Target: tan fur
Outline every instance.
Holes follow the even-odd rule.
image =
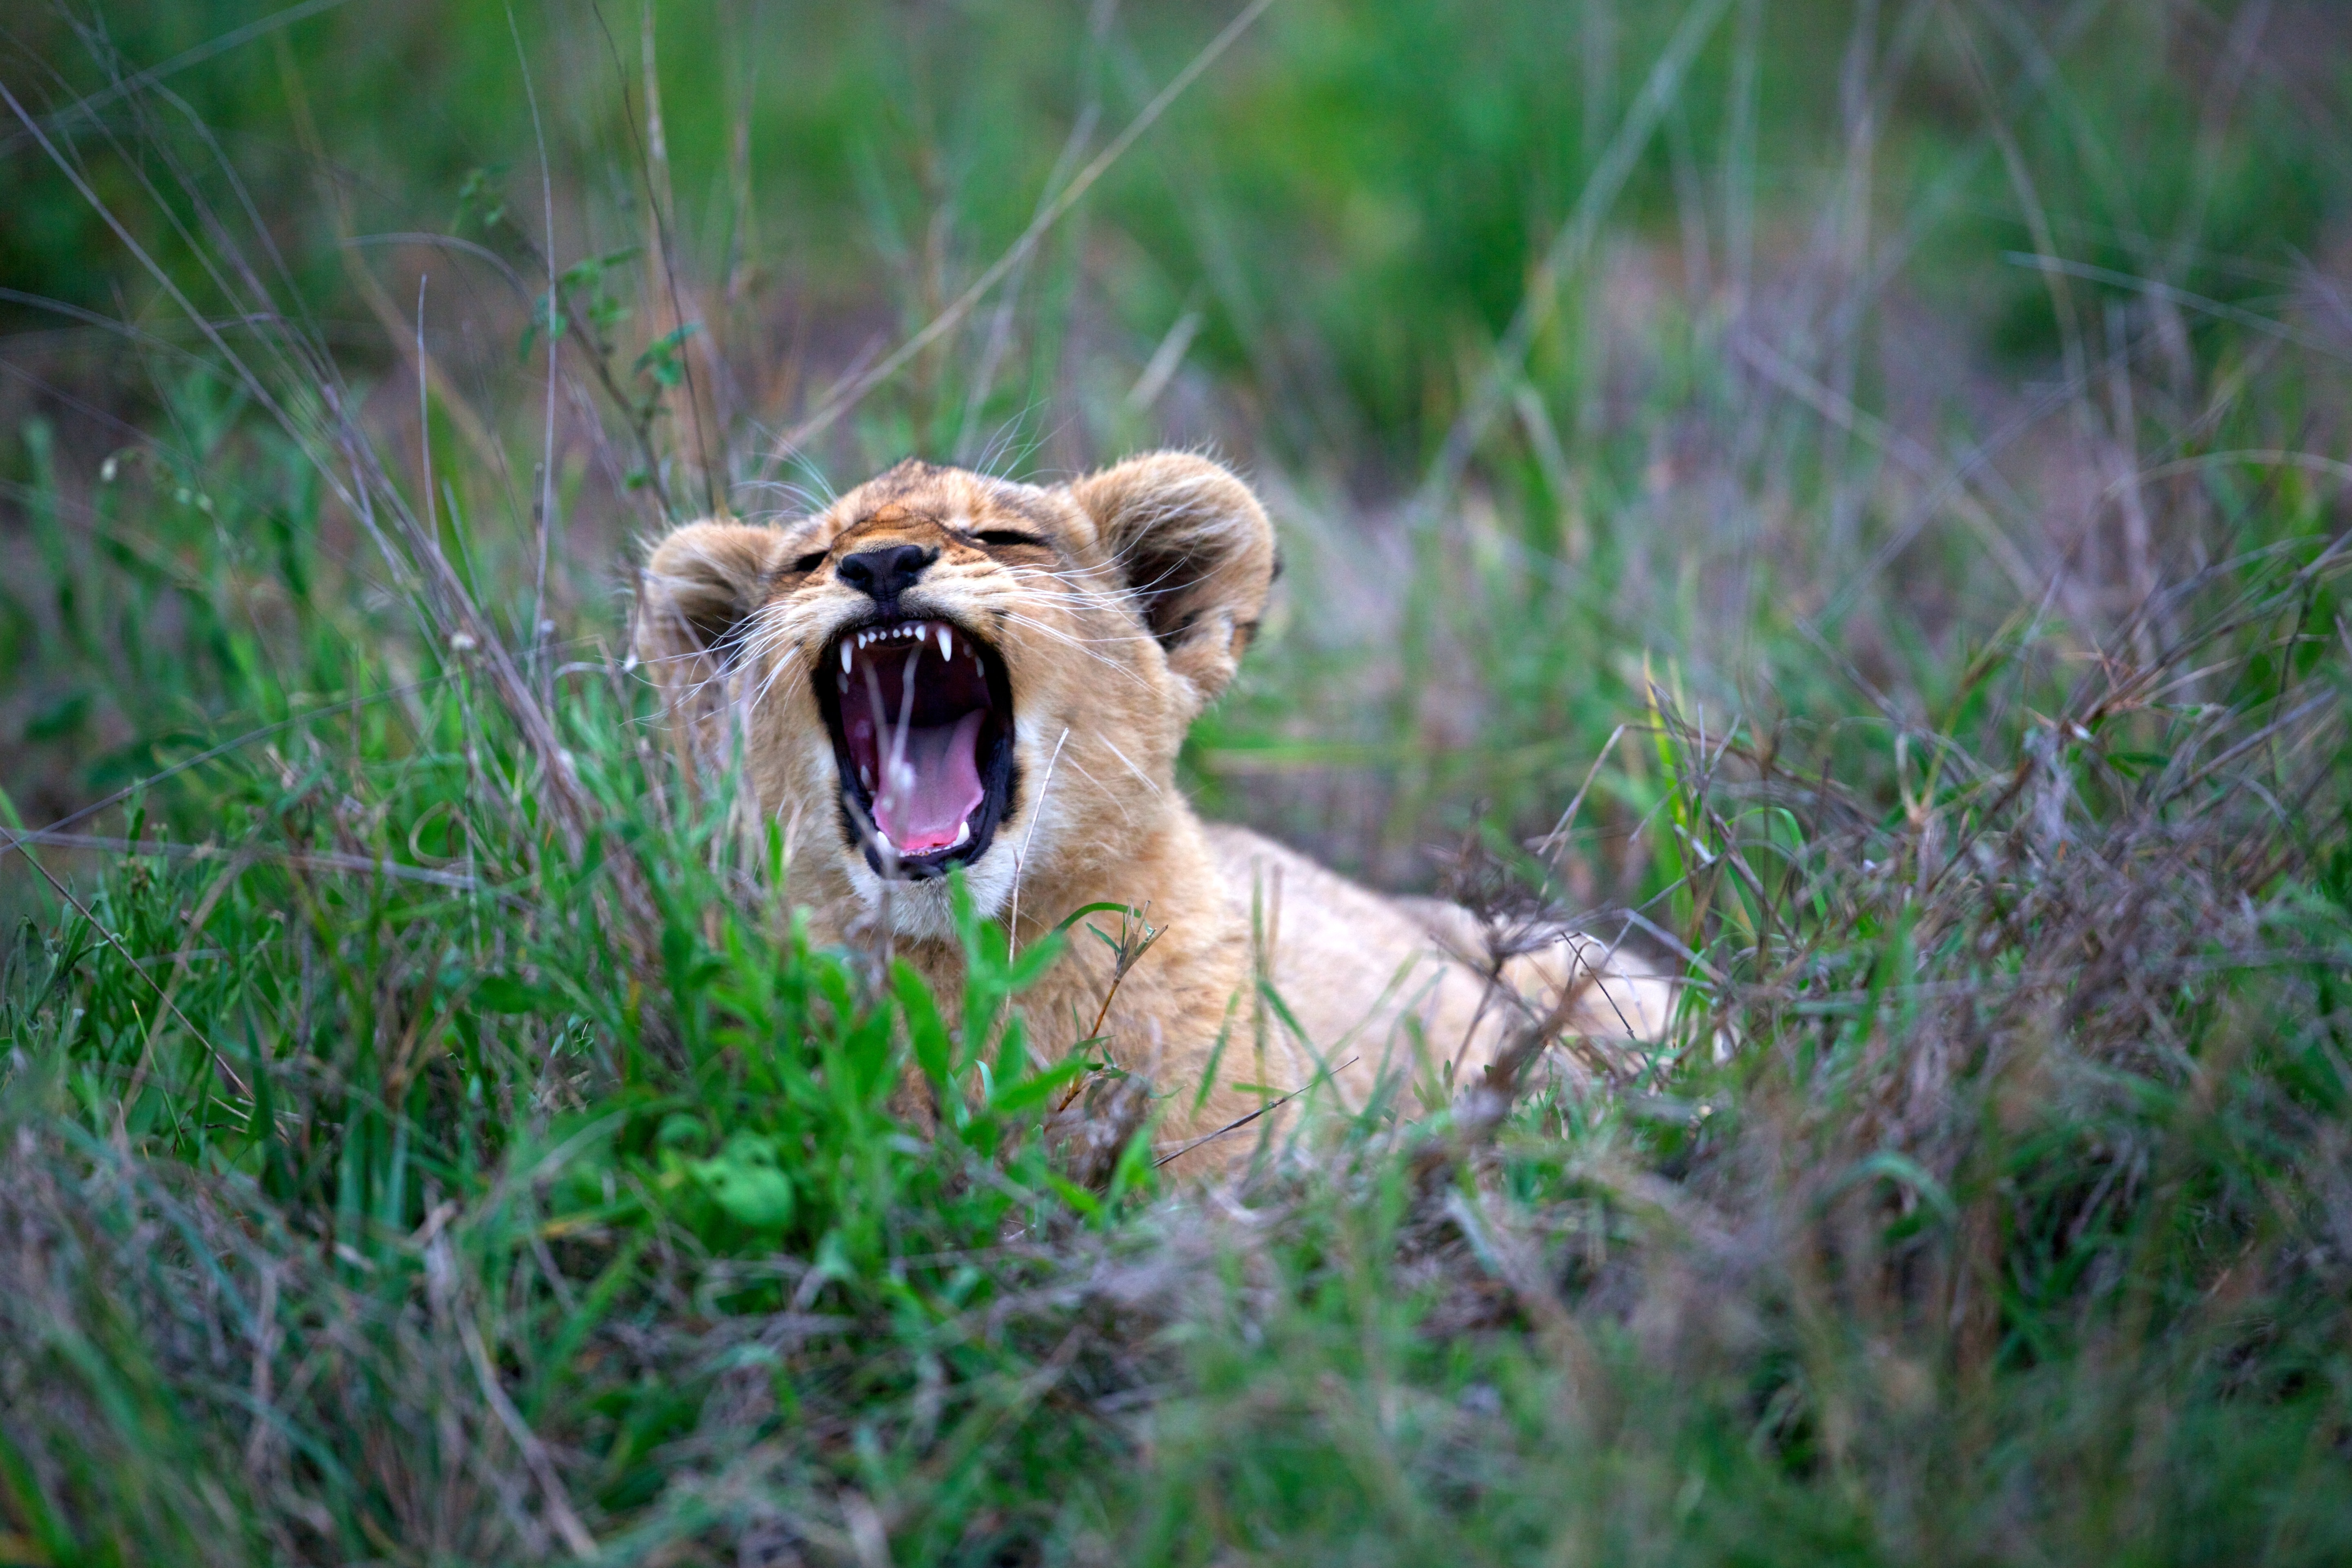
[[[1261,1108],[1271,1094],[1323,1084],[1343,1104],[1360,1105],[1383,1071],[1407,1075],[1428,1099],[1485,1063],[1523,1010],[1512,996],[1495,997],[1465,957],[1479,952],[1477,922],[1453,904],[1382,898],[1254,833],[1202,822],[1177,787],[1173,764],[1188,725],[1229,683],[1264,607],[1276,568],[1275,538],[1261,506],[1238,478],[1202,458],[1165,452],[1132,459],[1066,486],[1044,489],[909,461],[847,494],[821,514],[778,528],[706,522],[681,527],[656,546],[645,572],[636,647],[667,693],[681,738],[709,768],[740,758],[759,817],[786,825],[792,895],[826,936],[866,941],[883,935],[939,988],[961,979],[944,881],[883,880],[843,828],[835,756],[812,686],[812,664],[866,601],[835,577],[830,563],[849,552],[913,542],[940,552],[901,601],[905,612],[978,629],[1005,664],[1014,696],[1017,786],[994,841],[964,871],[978,907],[1027,945],[1079,906],[1104,901],[1142,909],[1163,933],[1118,988],[1107,1022],[1110,1054],[1164,1092],[1156,1141],[1175,1149]],[[1638,964],[1611,963],[1592,939],[1564,933],[1506,970],[1512,994],[1541,999],[1601,967],[1570,1026],[1600,1037],[1655,1037],[1665,1026],[1671,992]],[[1109,954],[1080,939],[1024,1002],[1042,1049],[1058,1055],[1086,1037],[1109,984]],[[1186,1158],[1194,1168],[1223,1164],[1254,1139],[1228,1135]],[[976,534],[1011,529],[1046,539],[1051,551],[981,545]],[[1305,1037],[1257,1003],[1263,971]],[[1199,1089],[1213,1055],[1219,1068],[1205,1096]]]

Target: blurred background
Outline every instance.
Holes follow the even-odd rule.
[[[518,647],[554,661],[617,647],[641,544],[677,519],[793,515],[908,453],[1045,481],[1161,443],[1213,450],[1250,475],[1279,520],[1288,566],[1282,603],[1234,695],[1195,732],[1187,776],[1211,812],[1255,823],[1391,887],[1439,884],[1465,837],[1540,834],[1655,689],[1708,721],[1948,725],[1974,693],[1970,660],[2004,638],[2052,668],[2149,651],[2167,632],[2146,601],[2228,553],[2322,530],[2341,502],[2342,361],[2352,345],[2352,10],[2333,4],[2146,0],[1321,0],[819,5],[185,1],[16,7],[0,76],[0,785],[20,821],[50,822],[300,693],[331,694],[350,646],[413,669],[417,629],[371,527],[295,429],[308,407],[355,408],[379,461]],[[1646,885],[1638,823],[1656,787],[1631,744],[1600,773],[1568,879],[1581,900]],[[1851,767],[1892,780],[1883,733]]]

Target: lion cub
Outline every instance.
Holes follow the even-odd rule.
[[[1111,1056],[1166,1093],[1157,1135],[1171,1151],[1208,1137],[1284,1093],[1317,1084],[1357,1106],[1384,1071],[1409,1074],[1430,1094],[1484,1066],[1513,1026],[1573,973],[1585,983],[1569,1022],[1571,1032],[1624,1039],[1662,1033],[1672,1000],[1664,982],[1566,931],[1506,970],[1517,995],[1496,998],[1462,955],[1475,922],[1454,905],[1382,898],[1252,832],[1201,821],[1176,784],[1174,764],[1188,726],[1231,680],[1264,608],[1276,565],[1274,534],[1260,503],[1236,476],[1201,457],[1166,452],[1131,459],[1069,484],[1045,489],[909,460],[848,493],[822,513],[776,527],[705,521],[678,528],[655,548],[644,576],[636,643],[704,766],[741,757],[755,809],[785,824],[791,891],[825,938],[888,936],[936,988],[960,981],[945,873],[959,865],[978,908],[1027,945],[1082,905],[1108,902],[1143,910],[1162,933],[1118,987],[1104,1026]],[[1025,999],[1040,1049],[1058,1055],[1087,1037],[1110,984],[1108,952],[1079,942]],[[1254,1144],[1256,1129],[1210,1141],[1185,1163],[1213,1169]],[[1261,1017],[1263,973],[1286,1006]]]

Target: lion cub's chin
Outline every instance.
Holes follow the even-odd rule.
[[[1089,919],[1122,930],[1097,943],[1081,932],[1023,1001],[1033,1053],[1046,1060],[1083,1047],[1158,1086],[1156,1140],[1196,1170],[1244,1157],[1293,1100],[1362,1106],[1382,1083],[1404,1086],[1391,1103],[1439,1105],[1528,1020],[1548,1017],[1593,1039],[1657,1034],[1673,1001],[1664,981],[1571,933],[1554,933],[1556,952],[1513,961],[1499,1001],[1464,949],[1460,909],[1381,897],[1255,835],[1202,824],[1177,788],[1173,766],[1187,727],[1228,684],[1264,611],[1276,565],[1272,527],[1250,489],[1225,468],[1195,456],[1162,452],[1047,489],[909,461],[844,496],[823,513],[773,528],[710,521],[680,528],[654,549],[644,577],[635,642],[697,763],[724,768],[740,757],[756,818],[790,824],[792,893],[828,939],[885,935],[943,997],[961,983],[948,869],[959,864],[979,914],[1005,921],[1023,948],[1087,907],[1141,910],[1159,935],[1114,981],[1112,954],[1135,931],[1115,913]],[[1553,1006],[1563,972],[1585,1005]]]
[[[899,941],[952,943],[958,940],[949,880],[944,876],[922,879],[885,878],[874,872],[861,856],[848,860],[845,868],[859,911],[848,923],[855,929],[849,934],[887,931]],[[1011,902],[1015,875],[1013,858],[1001,843],[980,859],[961,866],[962,879],[980,919],[1003,920]]]

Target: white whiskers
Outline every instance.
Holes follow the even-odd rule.
[[[1160,786],[1113,742],[1104,735],[1101,742],[1133,774],[1157,795],[1162,795]]]
[[[1066,726],[1062,731],[1040,785],[1038,796],[1020,849],[1014,855],[1014,872],[1007,925],[1009,963],[1017,948],[1018,915],[1022,877],[1029,847],[1045,810],[1053,775],[1069,732]]]

